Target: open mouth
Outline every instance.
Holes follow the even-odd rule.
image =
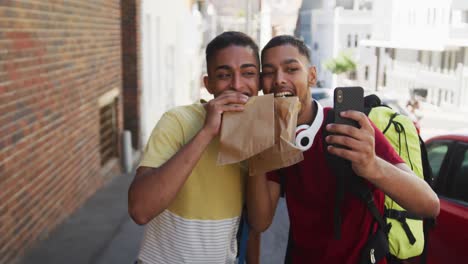
[[[278,93],[275,93],[274,97],[290,97],[295,96],[290,92],[282,92]]]

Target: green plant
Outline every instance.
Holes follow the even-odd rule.
[[[344,53],[341,53],[338,57],[330,60],[324,63],[325,68],[334,74],[339,74],[351,72],[355,71],[357,65],[353,58],[348,54]]]

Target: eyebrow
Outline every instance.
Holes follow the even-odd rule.
[[[221,66],[217,66],[215,70],[216,71],[221,69],[225,70],[229,70],[232,68],[227,65],[219,65]]]
[[[297,59],[291,58],[289,59],[285,59],[285,60],[281,62],[281,64],[285,64],[288,65],[286,64],[296,63],[300,63]],[[267,63],[268,64],[262,64],[262,68],[268,67],[273,68],[275,67],[271,64]]]
[[[289,64],[294,63],[298,63],[300,62],[296,59],[292,58],[291,59],[287,59],[282,62],[282,64]]]
[[[253,67],[257,69],[258,68],[257,65],[249,63],[247,64],[242,64],[240,67],[241,69]],[[222,69],[223,70],[230,70],[233,68],[227,65],[219,65],[221,66],[216,67],[215,71]]]
[[[241,68],[247,68],[251,67],[258,68],[257,65],[253,64],[243,64],[242,63]]]

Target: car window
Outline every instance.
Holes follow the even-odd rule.
[[[447,154],[449,142],[445,142],[443,143],[434,143],[430,145],[427,146],[428,158],[435,182],[439,178],[439,174],[441,166],[446,154]]]
[[[312,93],[312,97],[316,100],[319,100],[329,97],[328,93],[324,92],[319,92],[321,93]]]
[[[468,203],[468,144],[460,154],[464,157],[459,166],[454,172],[454,176],[453,181],[451,185],[451,190],[448,195],[450,199],[451,198],[462,201]]]

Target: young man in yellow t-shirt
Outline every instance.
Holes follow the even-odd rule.
[[[241,32],[225,32],[213,39],[206,48],[206,58],[208,74],[203,80],[209,92],[214,95],[214,99],[204,104],[199,103],[174,108],[164,114],[154,129],[145,149],[143,157],[129,190],[129,214],[137,224],[146,225],[144,238],[138,257],[139,263],[234,263],[237,255],[237,242],[236,238],[244,199],[245,170],[238,164],[223,166],[216,165],[221,119],[223,112],[232,112],[243,111],[244,105],[250,96],[257,95],[259,86],[259,62],[258,47],[251,38]],[[252,235],[249,239],[249,247],[247,254],[247,263],[258,263],[258,236]]]

